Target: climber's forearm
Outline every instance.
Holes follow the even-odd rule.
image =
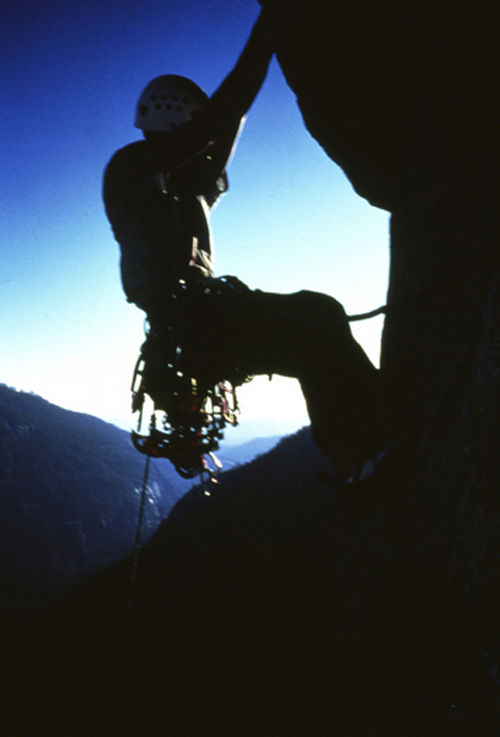
[[[211,97],[206,110],[199,118],[204,120],[211,138],[210,147],[206,150],[213,159],[213,170],[223,171],[231,155],[243,123],[242,119],[252,104],[264,81],[273,52],[269,37],[269,30],[266,13],[262,11],[242,52],[235,66]]]
[[[241,120],[252,104],[265,78],[272,54],[267,13],[262,11],[242,52],[235,66],[211,97],[206,107],[197,113],[193,120],[181,126],[170,134],[169,150],[162,153],[163,168],[167,171],[172,172],[186,165],[202,152],[215,160],[212,169],[222,171],[231,153],[241,124]]]
[[[262,10],[250,36],[232,71],[226,77],[211,97],[209,105],[212,111],[220,113],[216,116],[223,120],[228,114],[232,119],[240,119],[248,110],[252,104],[265,79],[273,51],[267,12]]]

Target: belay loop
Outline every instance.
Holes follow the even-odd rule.
[[[188,479],[200,474],[203,480],[212,480],[222,465],[214,455],[223,436],[226,424],[237,425],[238,404],[235,390],[228,380],[209,383],[186,374],[179,368],[179,360],[182,350],[175,337],[175,332],[170,326],[160,330],[149,329],[134,371],[131,389],[132,393],[132,412],[139,412],[137,428],[131,435],[133,444],[138,451],[151,457],[164,458],[170,460],[179,474]],[[144,407],[148,398],[153,405],[146,428]]]

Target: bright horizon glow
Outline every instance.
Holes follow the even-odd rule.
[[[101,172],[115,150],[139,137],[132,125],[135,100],[147,80],[166,71],[192,76],[210,95],[233,65],[259,12],[256,0],[178,1],[151,6],[132,0],[102,4],[55,0],[39,5],[20,0],[7,10],[4,52],[8,74],[2,81],[4,117],[1,121],[6,188],[0,205],[3,260],[1,277],[0,382],[22,391],[31,391],[64,408],[92,414],[125,428],[133,427],[129,389],[135,363],[143,338],[143,313],[126,302],[119,281],[118,252],[101,203]],[[230,189],[212,214],[217,275],[234,274],[251,287],[284,293],[307,289],[328,293],[343,303],[348,314],[369,311],[385,302],[388,262],[388,215],[357,196],[340,168],[330,160],[304,127],[295,99],[274,59],[267,79],[250,112],[229,170]],[[241,425],[256,419],[282,424],[284,433],[309,423],[297,381],[262,377],[240,390]],[[354,335],[377,364],[382,317],[352,325]],[[237,428],[230,442],[237,442]]]

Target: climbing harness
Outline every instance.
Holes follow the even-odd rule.
[[[154,328],[149,325],[146,330],[146,341],[143,345],[134,372],[132,382],[132,412],[138,412],[137,428],[131,435],[134,448],[147,456],[168,459],[183,478],[190,479],[200,474],[207,490],[209,483],[216,483],[216,476],[222,466],[214,453],[219,447],[226,425],[236,425],[239,410],[235,389],[228,380],[212,382],[185,374],[180,365],[183,350],[176,335],[176,329],[171,326]],[[180,279],[177,290],[186,291],[186,284]],[[145,419],[145,404],[150,403],[149,420]],[[179,296],[178,291],[170,295],[177,300]]]

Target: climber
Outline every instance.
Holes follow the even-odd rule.
[[[283,295],[253,291],[234,278],[212,279],[213,257],[206,215],[208,209],[228,187],[224,169],[242,121],[266,75],[272,51],[264,8],[236,65],[209,100],[191,81],[169,75],[152,81],[139,100],[136,123],[144,132],[146,141],[131,144],[113,156],[103,179],[106,211],[122,251],[122,281],[128,299],[147,312],[154,333],[176,332],[174,345],[182,347],[176,367],[184,376],[202,378],[206,387],[228,378],[235,387],[249,374],[275,373],[298,378],[308,406],[313,437],[324,454],[332,459],[338,478],[358,477],[363,464],[383,452],[388,442],[381,405],[380,376],[351,335],[344,308],[329,296],[311,292]],[[180,406],[171,406],[170,387],[165,387],[164,373],[158,372],[149,382],[156,404],[173,416]],[[159,351],[150,343],[152,353],[143,355],[151,367]],[[181,278],[185,290],[180,296],[176,286]],[[214,339],[214,330],[226,340]]]
[[[189,341],[189,329],[184,318],[185,290],[203,280],[213,281],[213,251],[208,220],[209,211],[228,187],[226,167],[242,125],[243,118],[265,79],[272,53],[266,40],[267,28],[261,14],[232,74],[225,80],[211,99],[189,78],[171,74],[157,76],[144,89],[137,103],[135,125],[144,132],[144,140],[129,144],[114,154],[104,173],[103,196],[106,212],[121,251],[121,279],[127,299],[146,312],[149,327],[133,379],[133,411],[139,410],[141,424],[144,395],[151,397],[155,410],[163,410],[162,430],[157,429],[156,418],[152,416],[148,437],[133,432],[134,445],[143,452],[169,458],[183,475],[191,476],[203,466],[203,454],[216,450],[225,422],[236,423],[236,402],[234,392],[224,376],[216,377],[211,384],[202,376],[183,372],[179,363],[182,346]],[[203,112],[203,123],[197,128],[196,118]]]
[[[205,277],[211,277],[213,272],[213,251],[208,222],[208,212],[228,186],[225,168],[242,125],[242,120],[263,82],[272,53],[266,41],[266,26],[261,13],[252,34],[232,73],[210,99],[193,81],[177,75],[162,75],[152,80],[143,91],[137,103],[135,125],[143,131],[145,140],[129,144],[114,154],[105,171],[103,193],[106,212],[121,250],[121,274],[123,287],[128,299],[146,312],[151,323],[160,325],[171,318],[168,314],[171,304],[167,297],[180,278],[188,282]],[[196,117],[204,111],[202,129],[205,139],[197,141]]]

